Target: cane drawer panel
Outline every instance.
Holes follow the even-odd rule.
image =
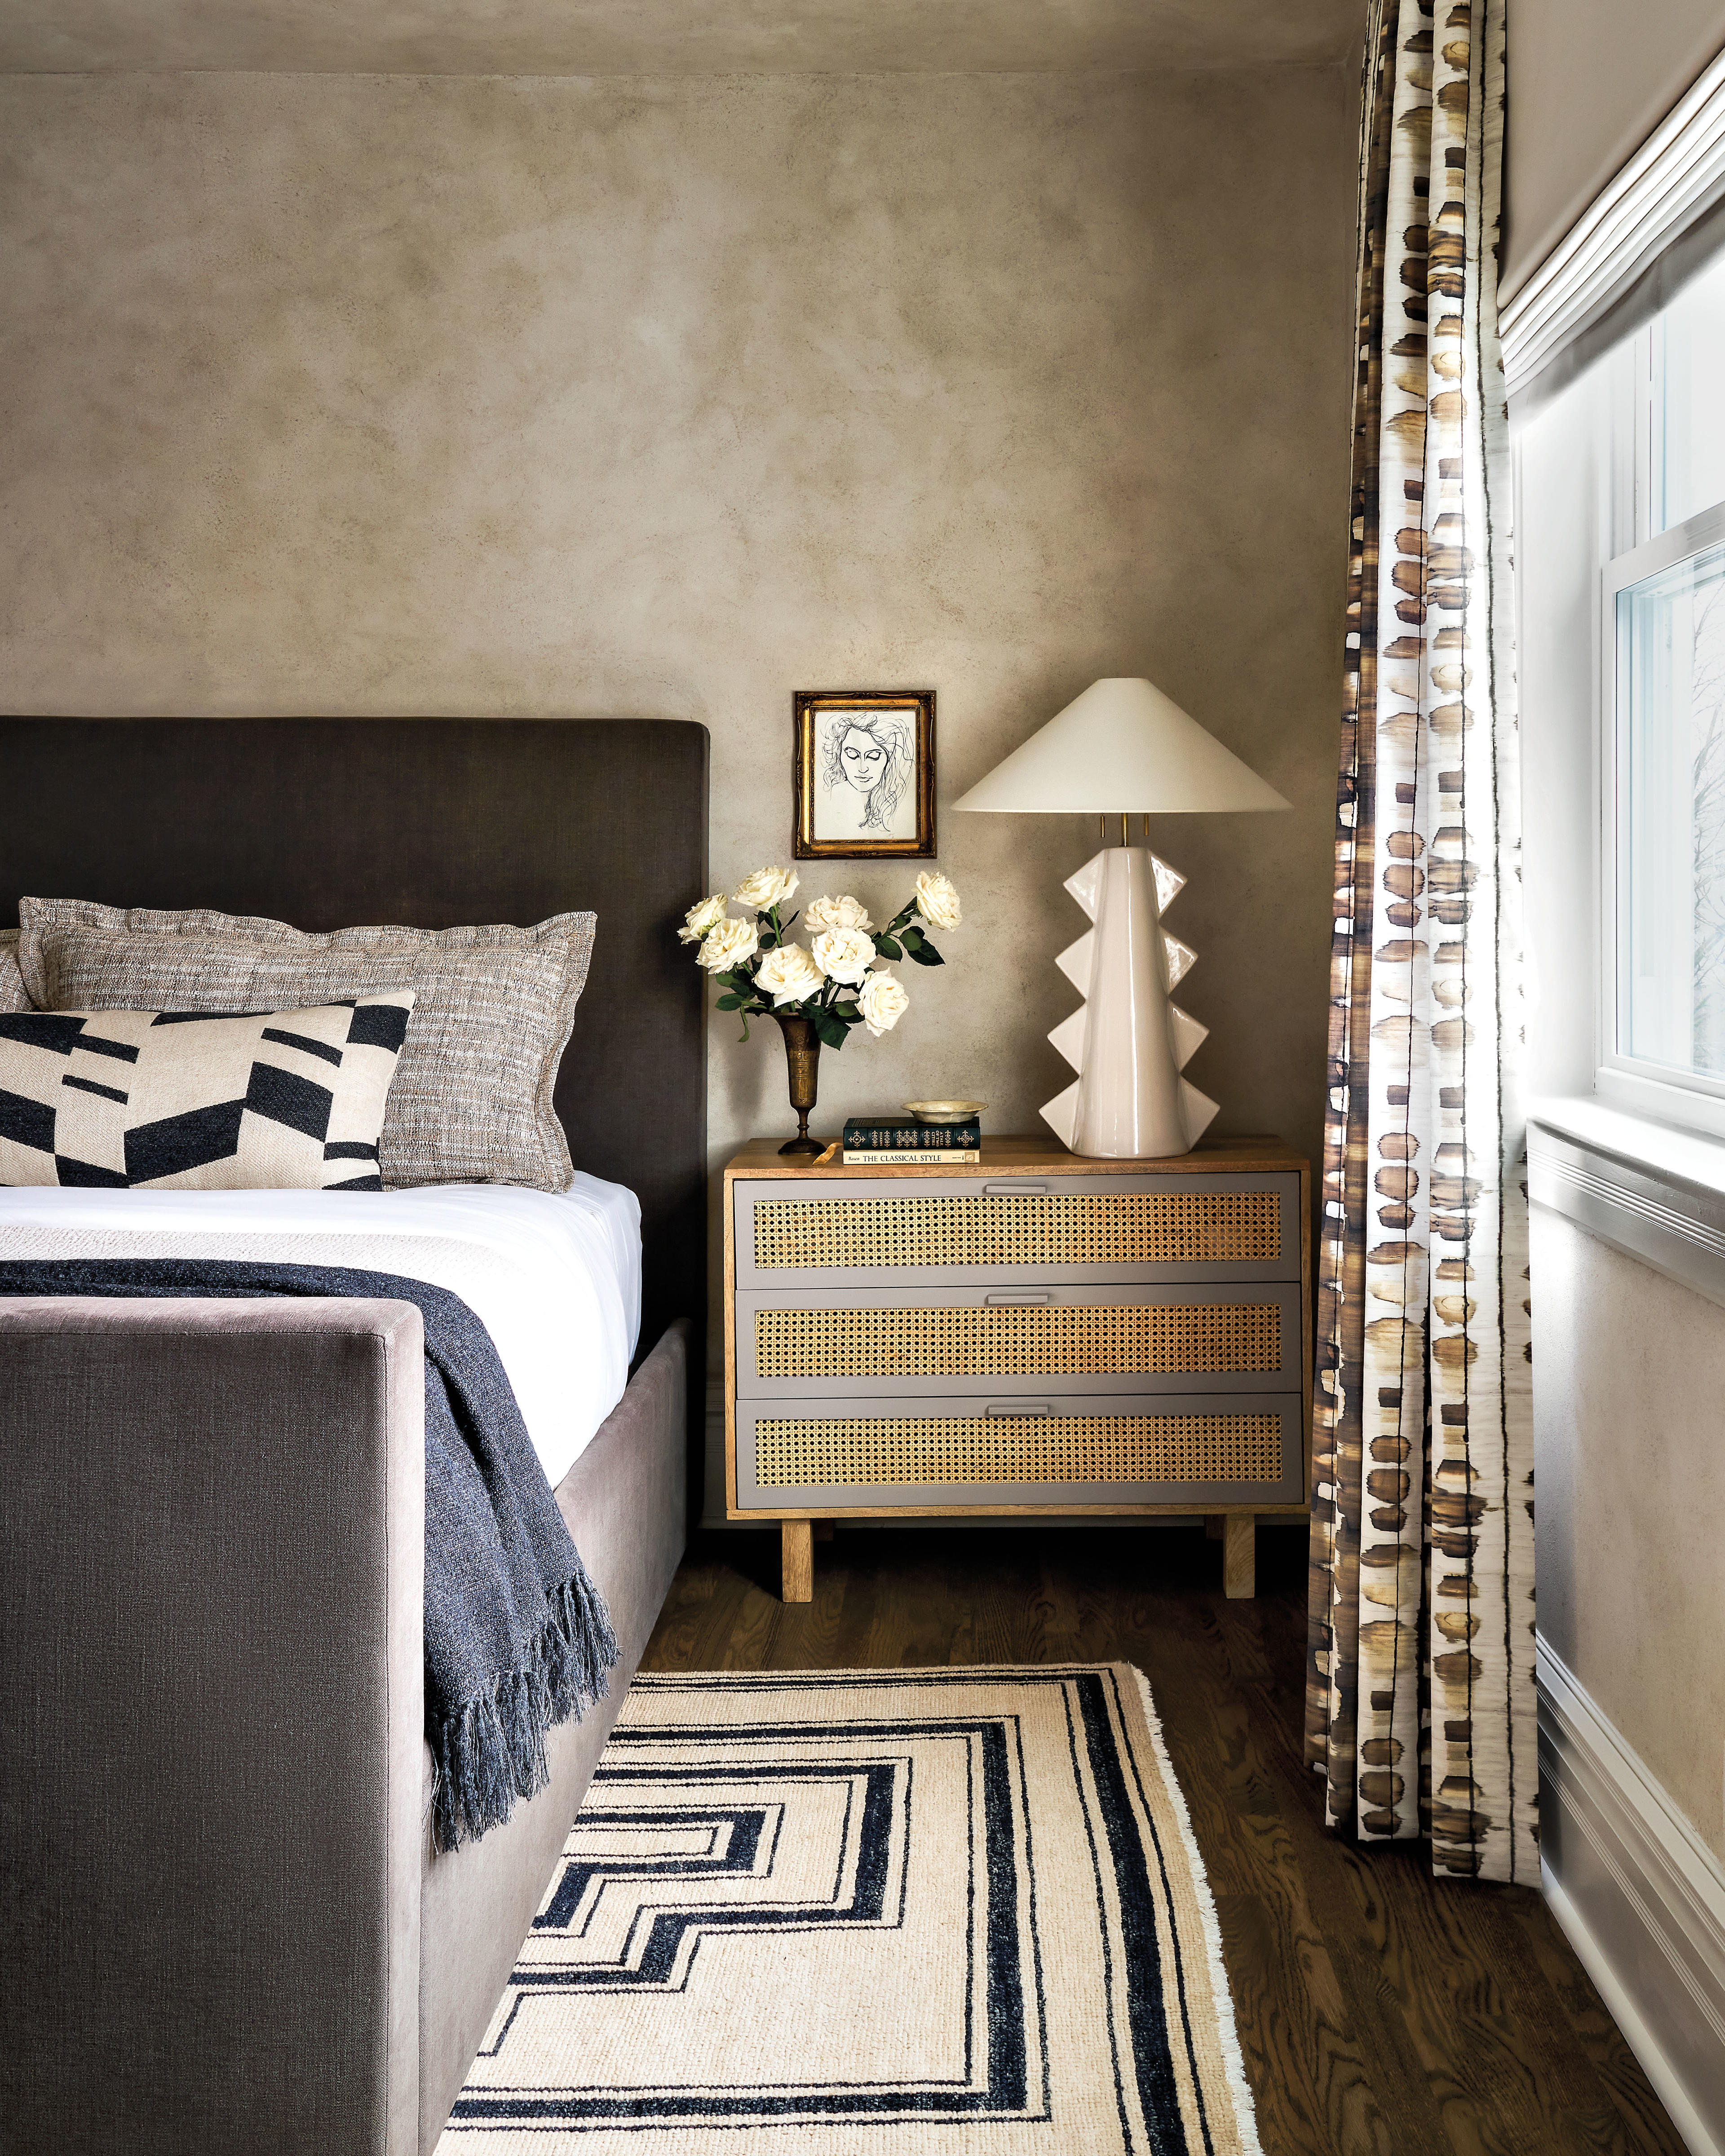
[[[1269,1174],[1256,1177],[995,1178],[934,1177],[907,1181],[738,1183],[735,1191],[738,1286],[764,1286],[813,1279],[836,1286],[957,1278],[1142,1279],[1169,1278],[1299,1279],[1298,1177]]]
[[[743,1397],[884,1393],[932,1395],[1044,1390],[1052,1383],[1074,1391],[1189,1390],[1195,1380],[1219,1391],[1264,1391],[1299,1383],[1298,1285],[1266,1283],[1237,1287],[1053,1287],[744,1294],[737,1297],[737,1391]]]
[[[968,1395],[934,1402],[862,1397],[843,1405],[809,1399],[738,1402],[738,1508],[766,1512],[855,1506],[923,1507],[1291,1502],[1298,1494],[1301,1457],[1299,1395],[1259,1393],[1224,1401],[1209,1395],[1049,1396],[1032,1403]]]

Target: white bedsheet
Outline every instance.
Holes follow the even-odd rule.
[[[0,1187],[0,1257],[13,1260],[147,1256],[275,1260],[284,1263],[341,1265],[397,1273],[454,1291],[471,1307],[494,1339],[548,1480],[555,1487],[622,1396],[640,1323],[639,1203],[629,1189],[578,1172],[567,1193],[549,1194],[497,1185],[444,1185],[398,1192],[235,1191],[203,1192]]]

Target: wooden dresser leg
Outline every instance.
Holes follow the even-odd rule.
[[[812,1523],[807,1519],[782,1521],[782,1599],[787,1604],[812,1602],[814,1575]],[[1248,1559],[1248,1585],[1246,1592],[1250,1592],[1250,1563]]]
[[[1224,1594],[1228,1599],[1252,1599],[1255,1594],[1255,1517],[1249,1512],[1230,1512],[1224,1516],[1223,1542],[1223,1564]]]

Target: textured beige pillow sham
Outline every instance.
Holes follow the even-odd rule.
[[[25,989],[18,963],[19,931],[0,930],[0,1014],[27,1012],[33,1008]]]
[[[431,932],[381,925],[308,934],[279,921],[203,911],[172,912],[26,897],[20,901],[19,970],[32,1002],[43,1009],[159,1009],[234,1013],[307,1006],[411,986],[418,998],[388,1101],[379,1150],[385,1188],[455,1182],[497,1182],[565,1189],[573,1169],[552,1101],[555,1078],[590,962],[596,916],[566,913],[526,928],[501,924]]]

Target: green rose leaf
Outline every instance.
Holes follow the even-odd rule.
[[[909,955],[914,963],[925,966],[939,966],[944,963],[939,952],[931,945],[919,940],[918,943],[909,949]]]
[[[734,993],[726,993],[717,998],[716,1009],[726,1011],[734,1010],[741,1008],[743,998]]]
[[[903,956],[901,944],[889,934],[882,932],[875,938],[876,950],[879,953],[891,960],[898,960]]]
[[[849,1028],[831,1009],[815,1013],[816,1029],[822,1043],[836,1050],[843,1049]]]

